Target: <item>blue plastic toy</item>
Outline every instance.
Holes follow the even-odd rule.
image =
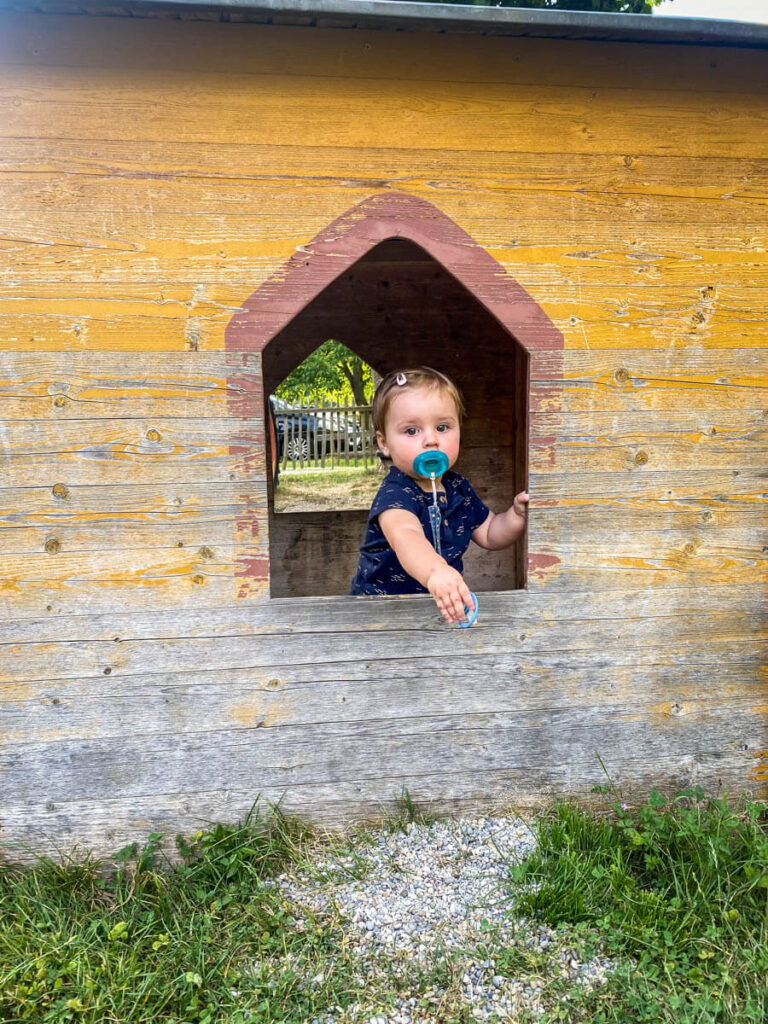
[[[429,509],[429,515],[433,538],[433,544],[437,553],[441,554],[440,530],[441,520],[441,515],[437,497],[436,478],[444,473],[449,467],[449,459],[441,450],[421,452],[413,461],[413,470],[416,475],[430,479],[432,484],[433,502]],[[458,625],[462,628],[468,628],[476,621],[478,613],[478,603],[476,595],[471,592],[474,607],[471,611],[465,606],[466,619]]]

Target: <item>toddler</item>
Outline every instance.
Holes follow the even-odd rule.
[[[351,591],[353,595],[431,593],[446,622],[462,622],[473,605],[470,592],[462,576],[462,558],[471,540],[486,549],[499,550],[509,546],[524,533],[529,497],[525,491],[517,495],[508,511],[497,515],[487,509],[466,479],[451,470],[459,455],[461,422],[464,410],[460,394],[451,380],[440,372],[427,367],[389,373],[377,388],[373,404],[373,423],[380,453],[393,463],[374,500]],[[433,547],[429,511],[433,499],[431,479],[414,475],[413,462],[418,454],[438,450],[446,454],[449,467],[437,481],[441,523],[441,555]]]

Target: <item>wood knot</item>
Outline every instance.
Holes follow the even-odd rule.
[[[618,368],[615,373],[615,379],[618,383],[622,384],[626,383],[629,379],[629,372],[624,368]]]
[[[52,489],[52,493],[54,497],[61,499],[67,498],[69,495],[69,491],[67,487],[62,483],[56,483]]]
[[[57,395],[53,400],[54,407],[60,408],[66,406],[66,398],[62,395]]]
[[[689,556],[695,554],[696,550],[695,545],[689,542],[684,545],[684,553]]]
[[[213,552],[208,546],[204,546],[199,549],[199,553],[200,557],[206,560],[210,560],[214,558]]]
[[[648,462],[649,458],[648,454],[644,451],[638,451],[635,456],[634,460],[637,465],[644,465]]]
[[[109,675],[110,675],[112,671],[112,667],[107,667],[103,669],[103,674],[108,676]]]
[[[195,574],[192,578],[192,583],[199,585],[204,583],[204,576],[201,574]]]
[[[280,679],[276,678],[270,678],[267,682],[267,686],[272,689],[278,689],[280,686]]]
[[[147,439],[151,442],[157,442],[161,440],[161,435],[158,430],[153,428],[148,430],[146,434]]]
[[[55,554],[59,552],[61,545],[58,539],[53,538],[49,538],[45,543],[44,548],[47,554]]]

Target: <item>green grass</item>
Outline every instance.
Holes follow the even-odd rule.
[[[320,510],[368,509],[383,479],[377,468],[337,468],[299,471],[286,470],[281,472],[278,486],[275,492],[275,512]]]
[[[716,1024],[761,1024],[768,1019],[768,807],[751,801],[733,809],[724,800],[708,799],[699,791],[687,791],[671,802],[654,792],[646,804],[632,810],[618,803],[608,818],[570,804],[559,804],[537,823],[538,850],[515,873],[517,910],[557,928],[563,943],[576,947],[585,955],[599,950],[615,959],[617,966],[608,983],[592,992],[567,992],[567,1016],[547,1015],[542,1022],[561,1020],[637,1024]],[[512,966],[501,953],[501,966]],[[521,954],[513,948],[512,960]]]
[[[157,836],[131,861],[131,851],[123,851],[124,865],[110,878],[93,860],[61,866],[44,860],[31,869],[0,867],[0,1021],[153,1023],[160,1024],[237,1024],[308,1020],[319,1009],[348,1002],[354,994],[340,949],[341,931],[338,922],[310,922],[298,930],[280,894],[267,880],[302,857],[311,835],[301,825],[273,812],[266,818],[253,815],[236,827],[221,826],[178,843],[183,862],[174,866],[157,864]],[[318,961],[335,965],[320,984],[311,985]]]
[[[419,994],[436,1024],[461,1024],[472,1016],[460,1000],[461,957],[468,953],[489,958],[502,976],[536,980],[545,987],[547,1011],[540,1021],[640,1024],[759,1024],[768,1018],[768,806],[749,801],[736,808],[693,791],[670,802],[654,793],[646,804],[601,815],[570,804],[558,804],[537,821],[539,848],[524,865],[514,868],[515,884],[502,896],[520,922],[519,941],[501,941],[489,927],[478,948],[437,955],[428,968],[385,961],[375,970],[355,958],[344,938],[346,924],[337,912],[297,914],[272,880],[278,873],[311,869],[319,849],[325,863],[337,861],[341,875],[364,876],[366,831],[346,840],[324,837],[273,809],[233,826],[220,825],[177,842],[177,859],[171,864],[161,854],[161,837],[153,834],[144,848],[122,850],[111,873],[91,858],[61,865],[45,859],[27,868],[0,865],[0,1020],[4,1022],[81,1022],[91,1024],[306,1024],[334,1007],[339,1020],[367,1020],[375,1011],[384,1014],[398,994]],[[531,922],[539,919],[556,929],[556,945],[583,958],[609,955],[616,965],[608,983],[589,992],[553,970],[554,954],[531,943]],[[391,830],[425,818],[404,789],[384,827]],[[355,1003],[367,1008],[355,1016]]]

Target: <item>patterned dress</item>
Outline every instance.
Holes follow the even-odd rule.
[[[361,547],[357,571],[352,583],[350,593],[354,595],[427,593],[426,588],[405,572],[379,526],[378,515],[388,509],[404,509],[416,515],[431,545],[433,539],[428,510],[433,501],[432,493],[425,491],[411,478],[392,465],[375,498],[370,511],[364,540]],[[463,569],[463,556],[471,540],[473,531],[485,521],[490,511],[463,476],[447,470],[442,477],[443,491],[438,491],[438,500],[442,515],[441,532],[441,553],[449,565],[461,573]]]

